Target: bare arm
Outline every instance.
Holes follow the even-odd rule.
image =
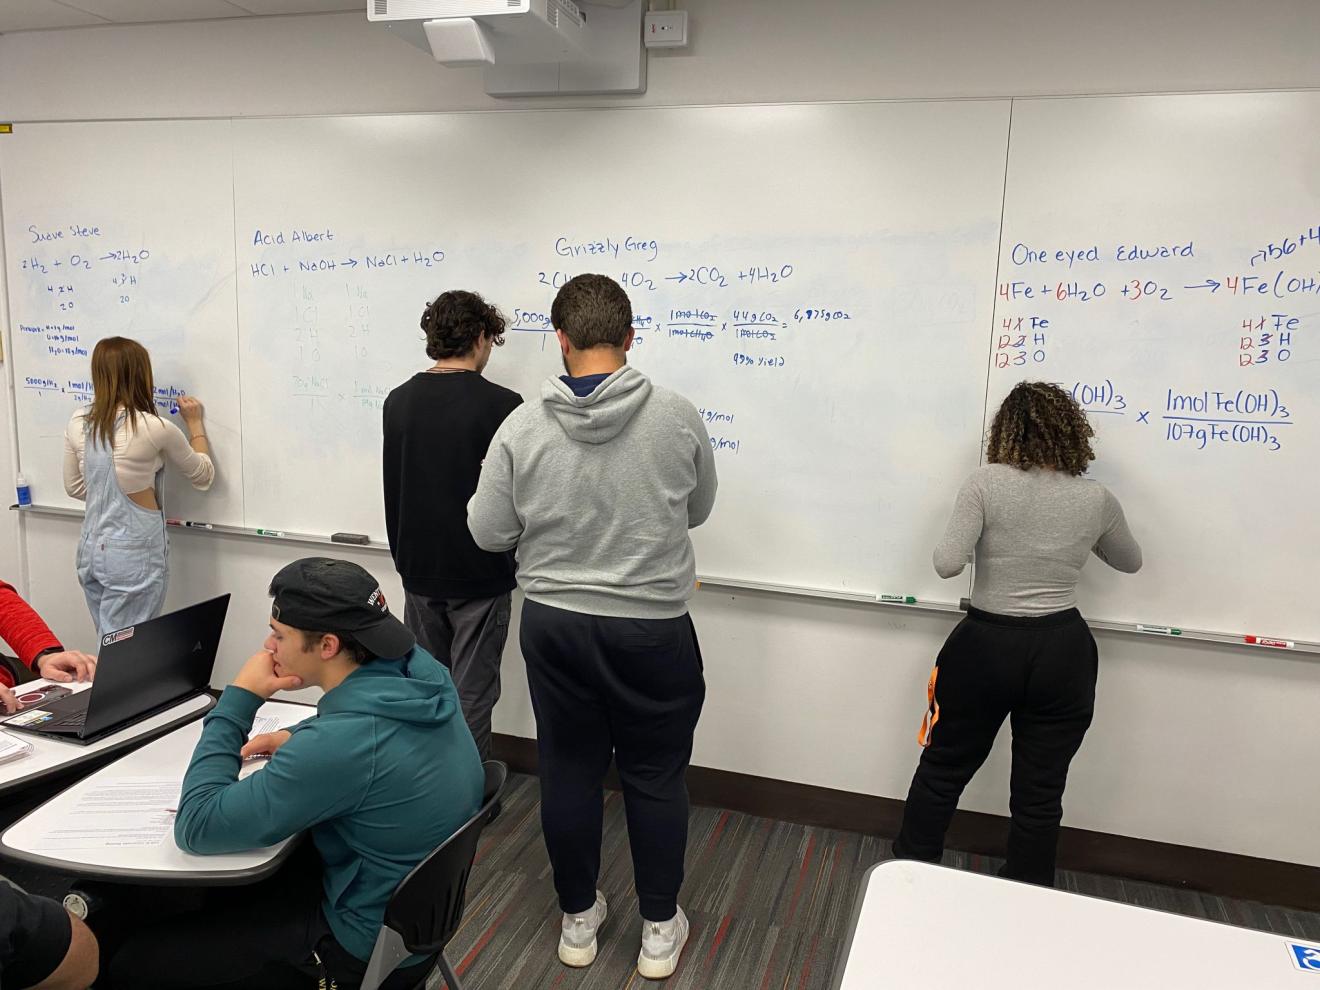
[[[194,397],[184,395],[179,402],[179,412],[186,426],[190,445],[195,452],[210,457],[211,453],[209,445],[209,440],[205,432],[204,419],[204,410],[201,402]]]
[[[87,990],[95,980],[99,971],[99,947],[95,936],[83,921],[70,914],[71,936],[69,948],[56,970],[38,985],[34,990]]]

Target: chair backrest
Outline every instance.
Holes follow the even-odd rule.
[[[36,679],[38,675],[25,666],[18,658],[0,653],[0,666],[9,672],[15,685],[20,685]]]
[[[506,765],[496,760],[483,763],[485,778],[482,808],[406,876],[396,889],[387,906],[384,917],[384,924],[398,933],[409,952],[416,954],[431,954],[440,952],[459,927],[464,913],[467,885],[481,833],[506,782],[508,770]]]

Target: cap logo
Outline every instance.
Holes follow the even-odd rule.
[[[369,597],[367,601],[368,605],[379,608],[382,612],[389,613],[388,605],[384,594],[383,589],[377,588]]]

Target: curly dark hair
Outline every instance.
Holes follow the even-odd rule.
[[[987,439],[987,462],[1025,469],[1036,467],[1050,468],[1076,476],[1084,473],[1095,456],[1090,441],[1094,434],[1083,409],[1067,391],[1056,385],[1043,382],[1022,382],[1017,385],[1004,400],[994,418]]]
[[[585,350],[597,347],[623,348],[632,329],[633,315],[629,298],[621,286],[611,278],[598,274],[582,274],[571,279],[560,288],[552,304],[551,317],[553,326],[564,333],[576,349]]]
[[[420,323],[427,340],[426,354],[434,360],[464,356],[472,351],[483,338],[490,338],[497,347],[504,343],[505,319],[495,307],[489,304],[478,294],[462,290],[454,290],[443,293],[425,307]]]

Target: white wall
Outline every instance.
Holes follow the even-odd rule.
[[[671,104],[1319,87],[1320,5],[1307,0],[1259,0],[1248,9],[1227,0],[1110,0],[1005,0],[999,3],[854,0],[687,0],[694,36],[692,51],[652,58],[648,94],[620,102]],[[1320,661],[1105,633],[1097,720],[1071,774],[1065,822],[1083,828],[1319,865],[1320,788],[1299,785],[1319,751]],[[918,754],[914,741],[928,668],[953,618],[773,596],[700,592],[692,604],[706,656],[709,693],[694,760],[702,765],[894,797],[903,796]],[[0,37],[0,120],[412,111],[511,106],[485,97],[475,73],[446,71],[353,14],[42,32]],[[306,548],[183,532],[174,538],[170,606],[226,590],[235,593],[221,667],[231,672],[261,640],[266,614],[265,584],[280,565]],[[32,598],[55,627],[77,646],[91,646],[91,629],[72,570],[76,522],[27,519]],[[497,730],[531,736],[533,724],[515,640],[508,657]],[[964,800],[964,808],[1006,813],[1007,746],[1002,742]],[[7,512],[0,519],[0,573],[12,573],[17,524]],[[385,554],[344,552],[385,578],[392,570]],[[6,384],[0,436],[8,437],[9,398]]]

